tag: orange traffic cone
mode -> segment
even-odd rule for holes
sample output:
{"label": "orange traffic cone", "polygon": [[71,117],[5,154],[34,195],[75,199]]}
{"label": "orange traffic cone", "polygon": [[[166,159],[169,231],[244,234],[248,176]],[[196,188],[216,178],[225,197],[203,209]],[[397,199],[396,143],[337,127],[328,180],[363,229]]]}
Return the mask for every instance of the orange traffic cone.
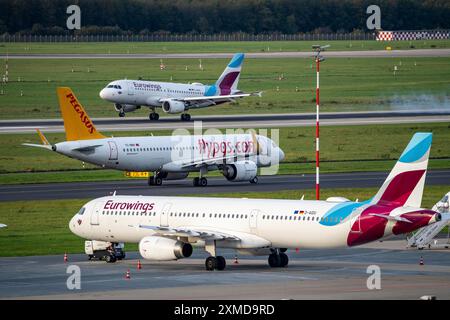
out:
{"label": "orange traffic cone", "polygon": [[64,257],[64,262],[68,262],[67,252],[66,254],[65,252]]}
{"label": "orange traffic cone", "polygon": [[138,260],[137,268],[138,270],[142,269],[142,266],[140,260]]}
{"label": "orange traffic cone", "polygon": [[419,265],[424,265],[424,261],[422,255],[420,258]]}
{"label": "orange traffic cone", "polygon": [[130,270],[128,269],[125,276],[125,279],[129,280],[131,278],[130,275]]}
{"label": "orange traffic cone", "polygon": [[235,255],[234,264],[239,264],[238,260],[237,255]]}

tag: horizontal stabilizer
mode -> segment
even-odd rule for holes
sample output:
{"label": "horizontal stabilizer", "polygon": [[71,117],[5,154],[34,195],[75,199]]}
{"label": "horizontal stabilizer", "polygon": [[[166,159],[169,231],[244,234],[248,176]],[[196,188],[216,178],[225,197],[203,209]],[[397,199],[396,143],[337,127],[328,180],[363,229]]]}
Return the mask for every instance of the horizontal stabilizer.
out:
{"label": "horizontal stabilizer", "polygon": [[394,216],[378,214],[372,213],[373,214],[369,214],[369,215],[378,217],[387,219],[388,220],[397,222],[401,222],[412,223],[411,221],[405,218],[398,216]]}
{"label": "horizontal stabilizer", "polygon": [[52,150],[52,146],[47,144],[46,145],[36,144],[26,143],[22,143],[22,145],[26,146],[37,147],[46,149],[51,150]]}

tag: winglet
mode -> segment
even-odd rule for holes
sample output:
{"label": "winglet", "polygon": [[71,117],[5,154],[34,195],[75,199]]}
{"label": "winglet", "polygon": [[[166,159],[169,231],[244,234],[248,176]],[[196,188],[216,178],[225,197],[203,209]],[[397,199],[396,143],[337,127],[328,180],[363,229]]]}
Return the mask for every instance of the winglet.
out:
{"label": "winglet", "polygon": [[50,144],[44,134],[38,129],[36,129],[37,132],[44,146],[45,145],[50,145]]}
{"label": "winglet", "polygon": [[69,141],[82,140],[99,139],[106,138],[102,134],[98,132],[88,115],[70,88],[66,87],[58,87],[57,92],[61,113],[64,121],[64,125],[66,133],[66,140]]}

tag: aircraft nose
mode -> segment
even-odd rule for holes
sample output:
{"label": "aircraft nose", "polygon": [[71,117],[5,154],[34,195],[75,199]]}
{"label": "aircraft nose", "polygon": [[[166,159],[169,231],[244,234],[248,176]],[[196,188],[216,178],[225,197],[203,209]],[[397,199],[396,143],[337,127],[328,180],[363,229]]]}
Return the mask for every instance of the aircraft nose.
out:
{"label": "aircraft nose", "polygon": [[102,89],[99,94],[100,98],[105,99],[106,99],[106,89]]}
{"label": "aircraft nose", "polygon": [[69,223],[69,228],[72,233],[76,234],[75,230],[76,226],[75,216],[73,217],[72,218]]}
{"label": "aircraft nose", "polygon": [[279,148],[279,161],[283,161],[285,158],[285,154],[281,148]]}

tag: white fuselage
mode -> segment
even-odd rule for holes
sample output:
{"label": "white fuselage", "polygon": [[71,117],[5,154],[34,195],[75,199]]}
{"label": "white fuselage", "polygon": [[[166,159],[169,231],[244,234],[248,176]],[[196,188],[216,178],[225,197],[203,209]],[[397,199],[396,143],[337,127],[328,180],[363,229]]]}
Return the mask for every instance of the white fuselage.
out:
{"label": "white fuselage", "polygon": [[[131,171],[151,171],[182,172],[199,171],[199,168],[193,168],[184,165],[193,160],[206,162],[211,159],[234,156],[248,159],[254,161],[258,167],[270,166],[276,164],[284,158],[284,152],[270,139],[263,136],[256,136],[259,144],[268,151],[261,155],[256,155],[256,147],[251,134],[231,134],[229,135],[203,135],[179,136],[120,137],[90,140],[69,141],[54,144],[54,150],[64,155],[107,168]],[[215,162],[213,160],[209,165],[208,169],[213,171]],[[223,163],[223,160],[218,160],[217,164]]]}
{"label": "white fuselage", "polygon": [[[108,84],[100,93],[100,97],[105,100],[114,103],[122,105],[133,105],[155,107],[161,107],[162,105],[161,99],[178,99],[200,97],[211,95],[215,93],[214,87],[200,84],[188,84],[137,80],[117,80]],[[200,105],[196,105],[196,107],[204,107],[216,104],[206,101]]]}
{"label": "white fuselage", "polygon": [[[242,249],[252,249],[270,247],[293,248],[322,248],[346,246],[347,236],[351,228],[350,217],[345,221],[330,227],[320,223],[324,214],[339,203],[334,202],[314,201],[204,198],[176,197],[113,196],[96,199],[86,204],[83,215],[75,215],[70,223],[70,230],[83,238],[114,242],[127,242],[136,243],[146,236],[156,235],[153,230],[137,228],[139,225],[160,226],[172,228],[187,227],[194,227],[212,231],[229,232],[235,235],[239,235],[242,241],[225,241],[217,242],[218,247],[224,247]],[[147,210],[137,209],[120,209],[121,203],[139,203],[147,204]],[[108,209],[115,203],[119,203],[118,209]],[[295,210],[303,212],[295,214]],[[198,243],[201,247],[204,243]]]}

